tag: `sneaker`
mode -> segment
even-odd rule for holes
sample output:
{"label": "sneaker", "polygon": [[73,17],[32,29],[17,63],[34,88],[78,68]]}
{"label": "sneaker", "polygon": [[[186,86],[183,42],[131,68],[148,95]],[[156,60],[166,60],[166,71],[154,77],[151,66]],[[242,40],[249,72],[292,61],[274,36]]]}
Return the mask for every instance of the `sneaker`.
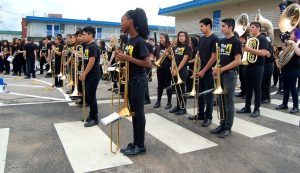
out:
{"label": "sneaker", "polygon": [[211,128],[210,133],[213,134],[218,134],[223,131],[224,128],[221,126],[216,127],[218,128],[212,129]]}
{"label": "sneaker", "polygon": [[241,109],[236,111],[236,113],[251,113],[251,109],[246,107],[245,107]]}
{"label": "sneaker", "polygon": [[231,134],[231,130],[225,129],[221,131],[218,135],[219,138],[225,138]]}
{"label": "sneaker", "polygon": [[299,108],[297,107],[293,107],[291,111],[288,113],[294,114],[299,112]]}
{"label": "sneaker", "polygon": [[172,104],[171,103],[167,103],[167,106],[166,104],[165,109],[171,109],[172,108]]}
{"label": "sneaker", "polygon": [[136,145],[134,147],[123,152],[125,153],[122,153],[126,156],[130,157],[133,156],[144,154],[146,153],[146,147],[143,147],[141,148]]}

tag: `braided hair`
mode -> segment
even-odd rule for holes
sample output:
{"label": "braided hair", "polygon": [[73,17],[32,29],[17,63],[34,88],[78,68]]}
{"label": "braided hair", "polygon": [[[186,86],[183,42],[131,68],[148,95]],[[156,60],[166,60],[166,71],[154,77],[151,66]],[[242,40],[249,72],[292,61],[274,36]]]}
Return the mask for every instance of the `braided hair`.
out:
{"label": "braided hair", "polygon": [[149,32],[148,29],[148,23],[146,14],[144,10],[140,8],[136,8],[135,10],[130,10],[125,13],[125,17],[126,16],[134,21],[133,22],[134,27],[139,34],[139,35],[145,39],[149,38],[148,37]]}

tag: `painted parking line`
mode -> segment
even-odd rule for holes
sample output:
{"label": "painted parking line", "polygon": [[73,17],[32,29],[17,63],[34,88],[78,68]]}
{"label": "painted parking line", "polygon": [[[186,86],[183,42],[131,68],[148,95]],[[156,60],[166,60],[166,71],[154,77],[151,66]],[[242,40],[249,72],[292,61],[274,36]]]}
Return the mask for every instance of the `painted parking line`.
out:
{"label": "painted parking line", "polygon": [[4,173],[5,167],[6,157],[8,144],[9,136],[9,128],[4,128],[6,129],[0,129],[0,173]]}
{"label": "painted parking line", "polygon": [[57,98],[49,97],[38,96],[34,95],[24,94],[12,92],[10,92],[6,94],[15,95],[22,96],[36,98],[45,99],[52,100],[61,101],[65,101],[65,99],[61,99]]}
{"label": "painted parking line", "polygon": [[[154,113],[149,113],[151,114],[146,114],[146,121],[147,119],[146,128],[146,132],[150,134],[178,153],[182,154],[190,152],[209,148],[214,147],[219,145],[195,133],[176,124]],[[131,118],[127,118],[127,119],[131,121]]]}
{"label": "painted parking line", "polygon": [[[282,100],[276,99],[271,99],[271,103],[275,105],[279,105],[282,104]],[[293,103],[292,102],[288,102],[288,107],[292,108],[293,107]],[[274,108],[275,108],[275,107],[274,106]]]}
{"label": "painted parking line", "polygon": [[[234,117],[234,121],[231,130],[240,134],[246,136],[250,138],[254,138],[275,132],[277,131],[266,127],[261,126],[236,117]],[[213,114],[213,118],[212,122],[217,125],[219,125],[219,123],[218,116],[216,111],[214,111]],[[193,115],[193,109],[187,109],[187,112],[192,115]]]}
{"label": "painted parking line", "polygon": [[89,172],[99,170],[121,166],[130,164],[134,163],[130,159],[124,156],[121,153],[113,154],[110,151],[110,139],[100,128],[96,126],[87,128],[84,127],[82,122],[70,122],[68,123],[64,123],[54,124],[55,127],[64,149],[67,156],[75,173]]}
{"label": "painted parking line", "polygon": [[[262,107],[260,107],[260,110],[261,116],[267,117],[269,118],[283,122],[294,125],[299,126],[300,117],[295,115],[290,114],[279,111],[274,110]],[[243,108],[245,104],[243,103],[238,103],[234,106],[238,109],[239,109]]]}

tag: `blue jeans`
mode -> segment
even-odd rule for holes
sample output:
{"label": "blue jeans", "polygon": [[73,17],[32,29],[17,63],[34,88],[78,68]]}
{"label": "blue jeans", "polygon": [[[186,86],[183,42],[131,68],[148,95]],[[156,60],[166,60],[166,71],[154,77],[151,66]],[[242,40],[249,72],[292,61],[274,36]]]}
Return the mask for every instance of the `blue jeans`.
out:
{"label": "blue jeans", "polygon": [[291,70],[287,69],[282,69],[282,73],[283,87],[284,92],[283,101],[283,105],[287,106],[289,98],[290,92],[291,92],[293,103],[293,107],[299,108],[298,107],[298,93],[296,89],[296,83],[297,79],[300,74],[300,70],[298,69]]}
{"label": "blue jeans", "polygon": [[134,112],[134,116],[132,118],[133,132],[134,144],[138,146],[139,147],[144,147],[145,133],[145,129],[146,121],[144,109],[145,94],[147,85],[147,76],[146,74],[142,74],[138,76],[132,76],[130,79],[128,87],[128,96],[130,107],[130,112]]}
{"label": "blue jeans", "polygon": [[87,103],[90,105],[90,110],[89,115],[90,119],[92,119],[98,122],[98,107],[97,102],[96,93],[100,78],[100,75],[96,76],[87,76],[85,80],[86,94]]}

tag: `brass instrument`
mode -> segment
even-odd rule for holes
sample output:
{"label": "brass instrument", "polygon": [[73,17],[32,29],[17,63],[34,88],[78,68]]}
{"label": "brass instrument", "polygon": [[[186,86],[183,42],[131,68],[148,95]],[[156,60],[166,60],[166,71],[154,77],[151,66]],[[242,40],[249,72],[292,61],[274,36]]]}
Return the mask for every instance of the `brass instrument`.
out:
{"label": "brass instrument", "polygon": [[249,29],[250,26],[249,19],[248,15],[245,13],[243,13],[239,15],[236,20],[235,25],[235,30],[238,34],[240,36],[244,35]]}
{"label": "brass instrument", "polygon": [[273,25],[271,21],[265,18],[261,15],[260,9],[258,9],[258,13],[255,18],[255,21],[260,23],[263,30],[264,29],[266,32],[268,37],[273,41],[274,39],[274,30]]}
{"label": "brass instrument", "polygon": [[[280,31],[284,33],[283,35],[285,35],[292,31],[296,28],[299,27],[300,21],[300,5],[296,3],[290,5],[283,11],[279,21],[279,27]],[[287,46],[279,56],[278,63],[279,68],[281,68],[285,66],[291,59],[294,55],[295,52],[292,45],[287,45]],[[285,36],[285,40],[286,39],[290,36]]]}
{"label": "brass instrument", "polygon": [[110,72],[108,70],[109,66],[108,65],[109,61],[108,60],[108,56],[107,52],[102,53],[103,55],[104,61],[102,67],[103,65],[103,78],[110,79]]}
{"label": "brass instrument", "polygon": [[[76,47],[75,59],[74,66],[74,90],[72,94],[70,96],[71,99],[74,100],[81,96],[78,91],[78,79],[79,81],[78,76],[79,72],[78,69],[78,65],[80,56],[83,56],[83,47],[82,45],[79,45],[77,46]],[[81,59],[83,65],[83,57]]]}
{"label": "brass instrument", "polygon": [[170,45],[164,52],[157,60],[157,61],[154,62],[154,65],[158,67],[160,67],[161,64],[165,59],[169,53],[175,45],[176,43],[177,37],[175,37],[172,41],[172,43]]}
{"label": "brass instrument", "polygon": [[[252,53],[248,52],[245,51],[244,56],[243,54],[242,64],[244,65],[248,65],[248,63],[255,63],[257,60],[258,56]],[[247,38],[246,46],[251,48],[254,49],[258,50],[259,48],[259,40],[257,38],[253,37],[248,39]]]}
{"label": "brass instrument", "polygon": [[[225,93],[223,89],[222,90],[221,81],[221,77],[219,72],[220,66],[220,46],[219,48],[218,43],[216,43],[216,60],[215,71],[217,71],[217,76],[214,77],[214,88],[215,88],[213,92],[214,95],[217,95],[216,101],[216,105],[218,117],[220,120],[224,120],[225,119],[224,102],[223,96]],[[220,103],[219,104],[219,100],[221,102],[222,112],[222,114],[219,113],[219,107],[218,107]]]}
{"label": "brass instrument", "polygon": [[73,46],[71,49],[72,52],[69,60],[70,61],[69,66],[70,66],[69,68],[70,70],[68,79],[68,83],[66,85],[70,87],[74,85],[73,77],[74,75],[74,70],[73,72],[74,68],[75,59],[74,61],[75,56],[74,52],[73,54],[74,48]]}
{"label": "brass instrument", "polygon": [[[171,67],[171,71],[175,71],[177,79],[177,81],[176,83],[173,75],[172,73],[172,78],[173,84],[172,84],[165,89],[169,90],[167,89],[172,89],[173,86],[175,86],[176,96],[177,94],[177,100],[179,104],[180,109],[184,109],[186,105],[185,101],[184,100],[184,92],[183,94],[182,90],[180,86],[179,88],[179,91],[178,90],[177,91],[176,85],[179,85],[184,83],[180,76],[179,72],[178,67],[175,60],[174,51],[171,51],[172,61]],[[182,101],[181,103],[179,97],[182,97]],[[179,93],[180,90],[181,95],[179,95],[178,91]]]}

